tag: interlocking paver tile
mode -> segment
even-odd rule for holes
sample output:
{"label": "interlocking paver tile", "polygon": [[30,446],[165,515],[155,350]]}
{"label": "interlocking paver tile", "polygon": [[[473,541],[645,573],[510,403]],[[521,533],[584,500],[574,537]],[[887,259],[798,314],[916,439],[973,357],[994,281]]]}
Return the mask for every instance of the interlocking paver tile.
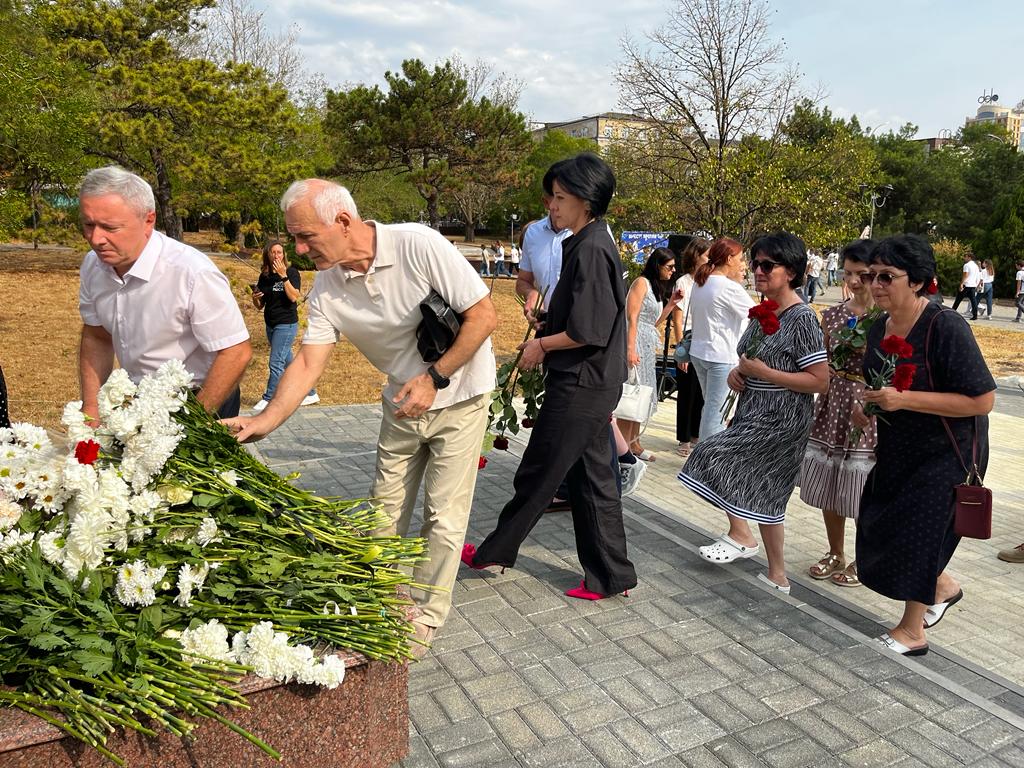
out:
{"label": "interlocking paver tile", "polygon": [[[845,606],[828,597],[830,588],[801,578],[801,569],[819,557],[823,539],[819,515],[792,502],[793,521],[787,527],[787,553],[795,586],[791,601],[770,594],[753,580],[764,565],[750,560],[719,567],[700,560],[695,551],[706,535],[673,515],[697,516],[701,528],[718,532],[724,522],[720,514],[681,491],[669,468],[651,466],[639,496],[651,492],[679,511],[670,514],[627,500],[624,521],[640,582],[630,597],[591,602],[570,600],[562,592],[580,579],[570,515],[545,515],[525,543],[515,568],[503,573],[461,571],[453,589],[453,610],[426,659],[410,667],[410,753],[401,768],[563,766],[610,768],[632,765],[736,767],[751,766],[835,768],[842,766],[1024,766],[1024,732],[1000,707],[1024,714],[1024,698],[994,677],[982,677],[941,648],[945,638],[968,654],[975,638],[998,666],[1024,679],[1016,619],[1024,610],[1024,579],[992,558],[990,550],[968,541],[960,549],[980,562],[965,590],[970,595],[931,638],[933,654],[905,664],[863,641],[881,629],[873,619],[854,610],[859,605],[881,606],[886,617],[898,611],[896,603],[880,601],[866,590],[832,590]],[[355,407],[299,413],[261,447],[282,472],[299,466],[307,482],[322,493],[353,496],[367,493],[374,468],[375,408]],[[496,456],[480,476],[468,540],[477,542],[490,531],[501,506],[508,501],[520,443]],[[970,611],[988,599],[1000,607],[993,622],[976,621]],[[985,708],[960,697],[961,685],[991,700]],[[1024,508],[1024,497],[1001,496]],[[657,447],[658,436],[650,433],[644,440]]]}

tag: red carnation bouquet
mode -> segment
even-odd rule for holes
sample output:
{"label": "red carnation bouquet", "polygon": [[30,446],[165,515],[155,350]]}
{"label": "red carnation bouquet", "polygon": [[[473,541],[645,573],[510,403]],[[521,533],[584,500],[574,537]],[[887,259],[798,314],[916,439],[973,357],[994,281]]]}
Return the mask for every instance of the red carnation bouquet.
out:
{"label": "red carnation bouquet", "polygon": [[[780,322],[776,314],[779,306],[774,300],[764,299],[761,303],[751,308],[748,312],[748,318],[757,321],[759,327],[754,330],[744,351],[744,355],[749,359],[756,359],[766,338],[780,331]],[[738,397],[739,392],[731,391],[720,409],[723,424],[727,420]]]}
{"label": "red carnation bouquet", "polygon": [[[898,362],[911,358],[914,351],[913,347],[902,337],[891,335],[882,340],[880,347],[876,352],[883,362],[882,368],[874,373],[868,385],[871,390],[879,390],[887,386],[891,386],[901,393],[911,387],[917,368],[915,364]],[[874,403],[868,403],[863,407],[866,416],[878,416],[883,410]],[[850,443],[855,445],[864,431],[855,426],[850,435]]]}

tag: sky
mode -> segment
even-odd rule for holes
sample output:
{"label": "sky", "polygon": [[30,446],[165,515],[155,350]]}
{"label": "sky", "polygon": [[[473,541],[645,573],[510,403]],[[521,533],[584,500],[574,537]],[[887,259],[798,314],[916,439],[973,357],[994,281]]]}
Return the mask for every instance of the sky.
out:
{"label": "sky", "polygon": [[[357,83],[384,84],[383,72],[398,70],[404,58],[419,58],[431,64],[457,53],[466,61],[484,60],[524,81],[520,108],[532,121],[562,121],[622,108],[613,74],[621,56],[621,42],[625,34],[638,41],[664,23],[670,0],[336,0],[253,0],[254,7],[265,9],[264,23],[274,30],[296,25],[298,45],[310,71],[321,73],[333,89]],[[996,92],[1002,105],[1013,106],[1024,98],[1024,2],[1014,0],[769,0],[772,13],[771,36],[785,40],[787,59],[799,66],[805,90],[822,96],[821,103],[842,118],[856,114],[862,125],[884,132],[911,122],[919,127],[918,137],[931,137],[946,129],[955,133],[968,115],[974,116],[983,92]]]}

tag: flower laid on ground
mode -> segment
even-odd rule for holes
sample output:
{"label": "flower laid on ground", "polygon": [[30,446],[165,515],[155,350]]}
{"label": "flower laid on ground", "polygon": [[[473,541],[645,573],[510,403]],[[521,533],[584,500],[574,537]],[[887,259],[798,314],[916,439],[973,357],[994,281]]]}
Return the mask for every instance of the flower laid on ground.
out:
{"label": "flower laid on ground", "polygon": [[[757,322],[759,327],[752,333],[743,354],[749,359],[756,359],[767,336],[775,335],[780,329],[780,323],[775,313],[779,307],[777,303],[769,298],[764,300],[748,310],[748,318]],[[731,390],[720,410],[723,424],[727,421],[733,409],[739,393]]]}
{"label": "flower laid on ground", "polygon": [[175,360],[136,385],[118,368],[100,391],[98,427],[85,422],[79,401],[63,409],[68,445],[55,445],[44,430],[22,423],[0,431],[0,580],[5,591],[0,610],[0,703],[38,716],[121,764],[105,744],[113,728],[130,728],[150,736],[160,727],[182,737],[191,733],[199,716],[216,719],[277,758],[275,750],[228,720],[216,707],[246,705],[231,683],[249,672],[289,681],[335,687],[344,678],[344,663],[323,648],[349,649],[374,659],[409,659],[407,600],[398,590],[411,581],[405,570],[422,559],[423,540],[371,535],[382,526],[381,511],[361,500],[324,499],[297,488],[257,461],[189,393],[190,374]]}
{"label": "flower laid on ground", "polygon": [[[912,385],[917,366],[909,363],[899,363],[900,360],[912,358],[914,351],[913,347],[902,337],[891,335],[882,340],[876,353],[883,362],[882,368],[873,374],[868,386],[871,390],[879,390],[890,385],[899,391],[904,391]],[[865,403],[863,410],[865,415],[881,417],[882,410],[876,403]],[[851,430],[849,441],[854,445],[864,432],[861,428],[855,427]]]}

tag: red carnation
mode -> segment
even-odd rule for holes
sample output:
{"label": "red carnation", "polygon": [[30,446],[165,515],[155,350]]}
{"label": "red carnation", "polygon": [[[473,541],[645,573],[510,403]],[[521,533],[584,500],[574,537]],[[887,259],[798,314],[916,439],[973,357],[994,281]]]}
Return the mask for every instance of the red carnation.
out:
{"label": "red carnation", "polygon": [[910,358],[913,354],[913,347],[902,337],[891,335],[882,340],[880,345],[881,351],[887,355],[896,357],[902,359]]}
{"label": "red carnation", "polygon": [[96,442],[90,439],[90,440],[78,442],[75,449],[75,457],[80,464],[85,464],[90,465],[94,463],[98,457],[100,449],[100,445]]}
{"label": "red carnation", "polygon": [[759,323],[762,331],[766,336],[774,334],[780,330],[780,322],[776,316],[772,313],[771,313],[757,319]]}
{"label": "red carnation", "polygon": [[531,418],[524,418],[521,425],[525,428],[532,428],[534,425],[534,420]]}
{"label": "red carnation", "polygon": [[478,462],[478,469],[481,470],[485,468],[487,464],[487,460],[485,456],[481,455]]}
{"label": "red carnation", "polygon": [[902,392],[910,388],[913,382],[917,367],[915,364],[897,364],[892,380],[892,385],[897,391]]}
{"label": "red carnation", "polygon": [[498,450],[507,450],[508,448],[509,442],[507,438],[503,436],[499,436],[494,439],[493,447]]}
{"label": "red carnation", "polygon": [[748,318],[761,320],[760,319],[769,315],[773,315],[779,309],[778,303],[770,299],[764,299],[761,303],[750,308],[748,312]]}

